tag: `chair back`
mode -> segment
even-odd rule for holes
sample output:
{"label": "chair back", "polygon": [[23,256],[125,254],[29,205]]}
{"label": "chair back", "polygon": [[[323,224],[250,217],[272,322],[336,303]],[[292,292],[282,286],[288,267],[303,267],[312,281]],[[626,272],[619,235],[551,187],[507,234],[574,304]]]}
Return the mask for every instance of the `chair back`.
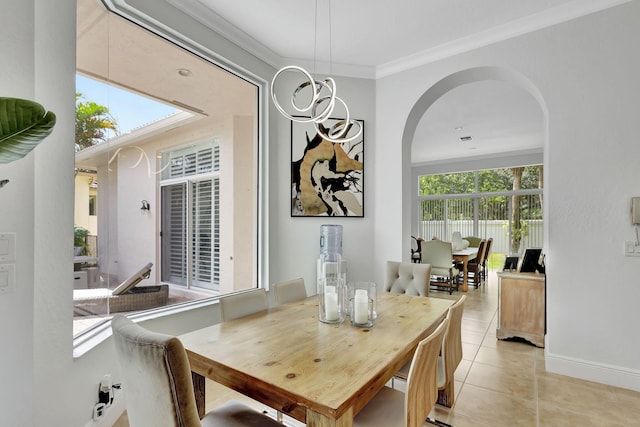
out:
{"label": "chair back", "polygon": [[451,267],[453,263],[452,246],[450,242],[438,240],[430,240],[422,243],[422,263],[432,265],[432,274],[449,276]]}
{"label": "chair back", "polygon": [[482,265],[484,261],[486,254],[486,239],[485,241],[484,239],[480,241],[478,248],[478,252],[475,259],[473,263],[480,265]]}
{"label": "chair back", "polygon": [[462,358],[461,324],[466,296],[464,294],[457,302],[450,306],[447,315],[449,322],[448,330],[444,338],[439,362],[443,364],[443,369],[438,369],[438,388],[443,389],[448,383],[454,379],[454,374]]}
{"label": "chair back", "polygon": [[122,374],[128,418],[132,427],[152,426],[201,427],[196,406],[190,366],[183,346],[178,338],[149,331],[121,315],[115,315],[112,321],[113,337]]}
{"label": "chair back", "polygon": [[463,237],[463,239],[469,241],[469,247],[478,247],[480,240],[483,240],[479,237],[471,236],[466,236],[468,237]]}
{"label": "chair back", "polygon": [[433,333],[419,343],[413,357],[408,376],[405,395],[405,415],[407,427],[421,427],[434,406],[438,396],[437,385],[437,375],[436,371],[438,356],[448,325],[448,320],[444,319],[442,323],[437,327]]}
{"label": "chair back", "polygon": [[275,283],[273,287],[275,295],[275,301],[277,306],[291,302],[302,300],[307,298],[307,292],[303,277],[282,282]]}
{"label": "chair back", "polygon": [[485,249],[484,262],[485,262],[488,260],[491,249],[492,248],[493,238],[489,238],[486,243]]}
{"label": "chair back", "polygon": [[220,307],[221,319],[223,322],[237,318],[246,316],[269,308],[268,298],[265,289],[261,288],[258,288],[247,291],[230,295],[220,298]]}
{"label": "chair back", "polygon": [[453,254],[451,242],[448,242],[440,240],[430,240],[422,243],[423,255],[423,263],[432,265],[432,268],[449,268],[452,266]]}
{"label": "chair back", "polygon": [[431,272],[431,265],[392,261],[387,261],[386,266],[386,277],[384,287],[384,291],[394,293],[426,297],[429,293],[429,287]]}

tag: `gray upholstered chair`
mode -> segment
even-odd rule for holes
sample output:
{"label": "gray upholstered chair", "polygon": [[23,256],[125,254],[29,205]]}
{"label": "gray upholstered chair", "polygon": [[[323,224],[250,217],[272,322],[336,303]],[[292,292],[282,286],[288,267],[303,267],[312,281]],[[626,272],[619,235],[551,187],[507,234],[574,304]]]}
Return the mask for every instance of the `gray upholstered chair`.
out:
{"label": "gray upholstered chair", "polygon": [[468,237],[463,237],[463,240],[465,240],[469,241],[469,247],[478,247],[480,242],[482,239],[483,238],[472,236],[466,236]]}
{"label": "gray upholstered chair", "polygon": [[302,300],[307,298],[307,292],[303,277],[282,282],[274,283],[273,287],[275,296],[276,305],[282,305],[290,302]]}
{"label": "gray upholstered chair", "polygon": [[358,414],[354,420],[354,427],[378,426],[383,427],[421,427],[431,411],[437,399],[437,375],[436,371],[438,354],[442,345],[442,340],[448,326],[448,322],[446,318],[436,329],[433,333],[419,343],[412,360],[407,381],[406,393],[385,386]]}
{"label": "gray upholstered chair", "polygon": [[459,272],[453,265],[453,255],[452,246],[450,242],[434,239],[422,243],[422,263],[430,264],[432,268],[432,276],[431,285],[440,288],[446,288],[451,295],[453,289],[457,290],[458,286],[457,279]]}
{"label": "gray upholstered chair", "polygon": [[[449,308],[446,317],[449,321],[448,329],[443,339],[442,348],[438,357],[438,389],[444,392],[442,398],[450,408],[454,402],[454,374],[462,358],[461,324],[464,308],[464,303],[466,299],[466,295],[464,295]],[[394,377],[406,380],[409,374],[409,366],[407,363]]]}
{"label": "gray upholstered chair", "polygon": [[197,411],[190,367],[186,352],[180,340],[176,337],[149,331],[121,315],[116,315],[112,321],[113,334],[117,355],[122,372],[124,393],[130,427],[162,426],[167,427],[283,427],[275,420],[236,401],[230,401],[208,413],[200,421]]}
{"label": "gray upholstered chair", "polygon": [[261,311],[269,309],[268,297],[264,288],[258,288],[247,291],[233,294],[220,298],[220,305],[221,321],[226,321],[245,316]]}
{"label": "gray upholstered chair", "polygon": [[429,285],[431,273],[431,265],[392,261],[387,261],[386,266],[386,275],[384,289],[387,292],[404,294],[424,297],[428,296],[429,290]]}

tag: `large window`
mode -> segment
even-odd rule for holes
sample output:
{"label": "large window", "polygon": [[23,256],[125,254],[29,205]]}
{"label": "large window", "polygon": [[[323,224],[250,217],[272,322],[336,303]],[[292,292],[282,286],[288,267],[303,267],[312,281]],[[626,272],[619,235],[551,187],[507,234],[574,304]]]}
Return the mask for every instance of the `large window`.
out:
{"label": "large window", "polygon": [[[258,142],[259,86],[237,72],[232,73],[205,57],[188,51],[106,10],[101,0],[78,0],[76,144],[76,206],[74,235],[77,244],[74,280],[74,336],[78,337],[115,314],[157,309],[261,285],[258,257],[260,244],[259,163],[261,159]],[[141,270],[143,279],[123,298],[108,296],[121,284],[134,278]],[[143,270],[150,263],[151,271]]]}
{"label": "large window", "polygon": [[448,174],[420,176],[419,181],[419,207],[415,233],[425,239],[437,238],[450,241],[453,232],[459,232],[464,236],[474,236],[486,239],[490,237],[494,238],[492,251],[498,264],[506,254],[520,254],[528,247],[543,247],[542,188],[542,165]]}

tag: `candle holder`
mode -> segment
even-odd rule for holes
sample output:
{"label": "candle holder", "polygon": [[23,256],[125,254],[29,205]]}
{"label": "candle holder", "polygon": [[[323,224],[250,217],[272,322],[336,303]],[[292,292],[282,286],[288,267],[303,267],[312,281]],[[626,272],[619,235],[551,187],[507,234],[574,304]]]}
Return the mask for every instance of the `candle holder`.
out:
{"label": "candle holder", "polygon": [[319,301],[319,320],[324,323],[335,324],[341,324],[344,320],[344,315],[342,307],[343,300],[344,286],[341,273],[341,260],[339,254],[321,254],[318,265],[317,289]]}
{"label": "candle holder", "polygon": [[352,325],[358,327],[368,328],[373,326],[375,317],[377,316],[376,309],[376,284],[373,282],[356,282],[349,285],[349,304],[350,306],[349,313]]}
{"label": "candle holder", "polygon": [[317,275],[317,290],[319,298],[319,320],[324,323],[335,324],[341,324],[344,320],[343,304],[344,300],[344,290],[346,286],[342,260],[342,225],[333,225],[325,224],[321,226],[320,245],[320,256],[318,260]]}

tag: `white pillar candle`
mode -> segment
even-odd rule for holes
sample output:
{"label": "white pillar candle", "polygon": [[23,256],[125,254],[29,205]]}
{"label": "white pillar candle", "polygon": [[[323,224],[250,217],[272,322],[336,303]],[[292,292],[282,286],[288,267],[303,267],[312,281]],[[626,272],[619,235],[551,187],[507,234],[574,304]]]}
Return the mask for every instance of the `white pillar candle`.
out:
{"label": "white pillar candle", "polygon": [[355,323],[360,324],[366,324],[368,321],[368,297],[365,290],[364,294],[360,293],[356,293],[354,297],[354,319]]}
{"label": "white pillar candle", "polygon": [[[339,316],[338,315],[338,295],[335,291],[335,287],[331,286],[327,286],[325,296],[325,316],[326,320],[333,321],[338,320]],[[333,288],[333,292],[329,292],[329,288]]]}

